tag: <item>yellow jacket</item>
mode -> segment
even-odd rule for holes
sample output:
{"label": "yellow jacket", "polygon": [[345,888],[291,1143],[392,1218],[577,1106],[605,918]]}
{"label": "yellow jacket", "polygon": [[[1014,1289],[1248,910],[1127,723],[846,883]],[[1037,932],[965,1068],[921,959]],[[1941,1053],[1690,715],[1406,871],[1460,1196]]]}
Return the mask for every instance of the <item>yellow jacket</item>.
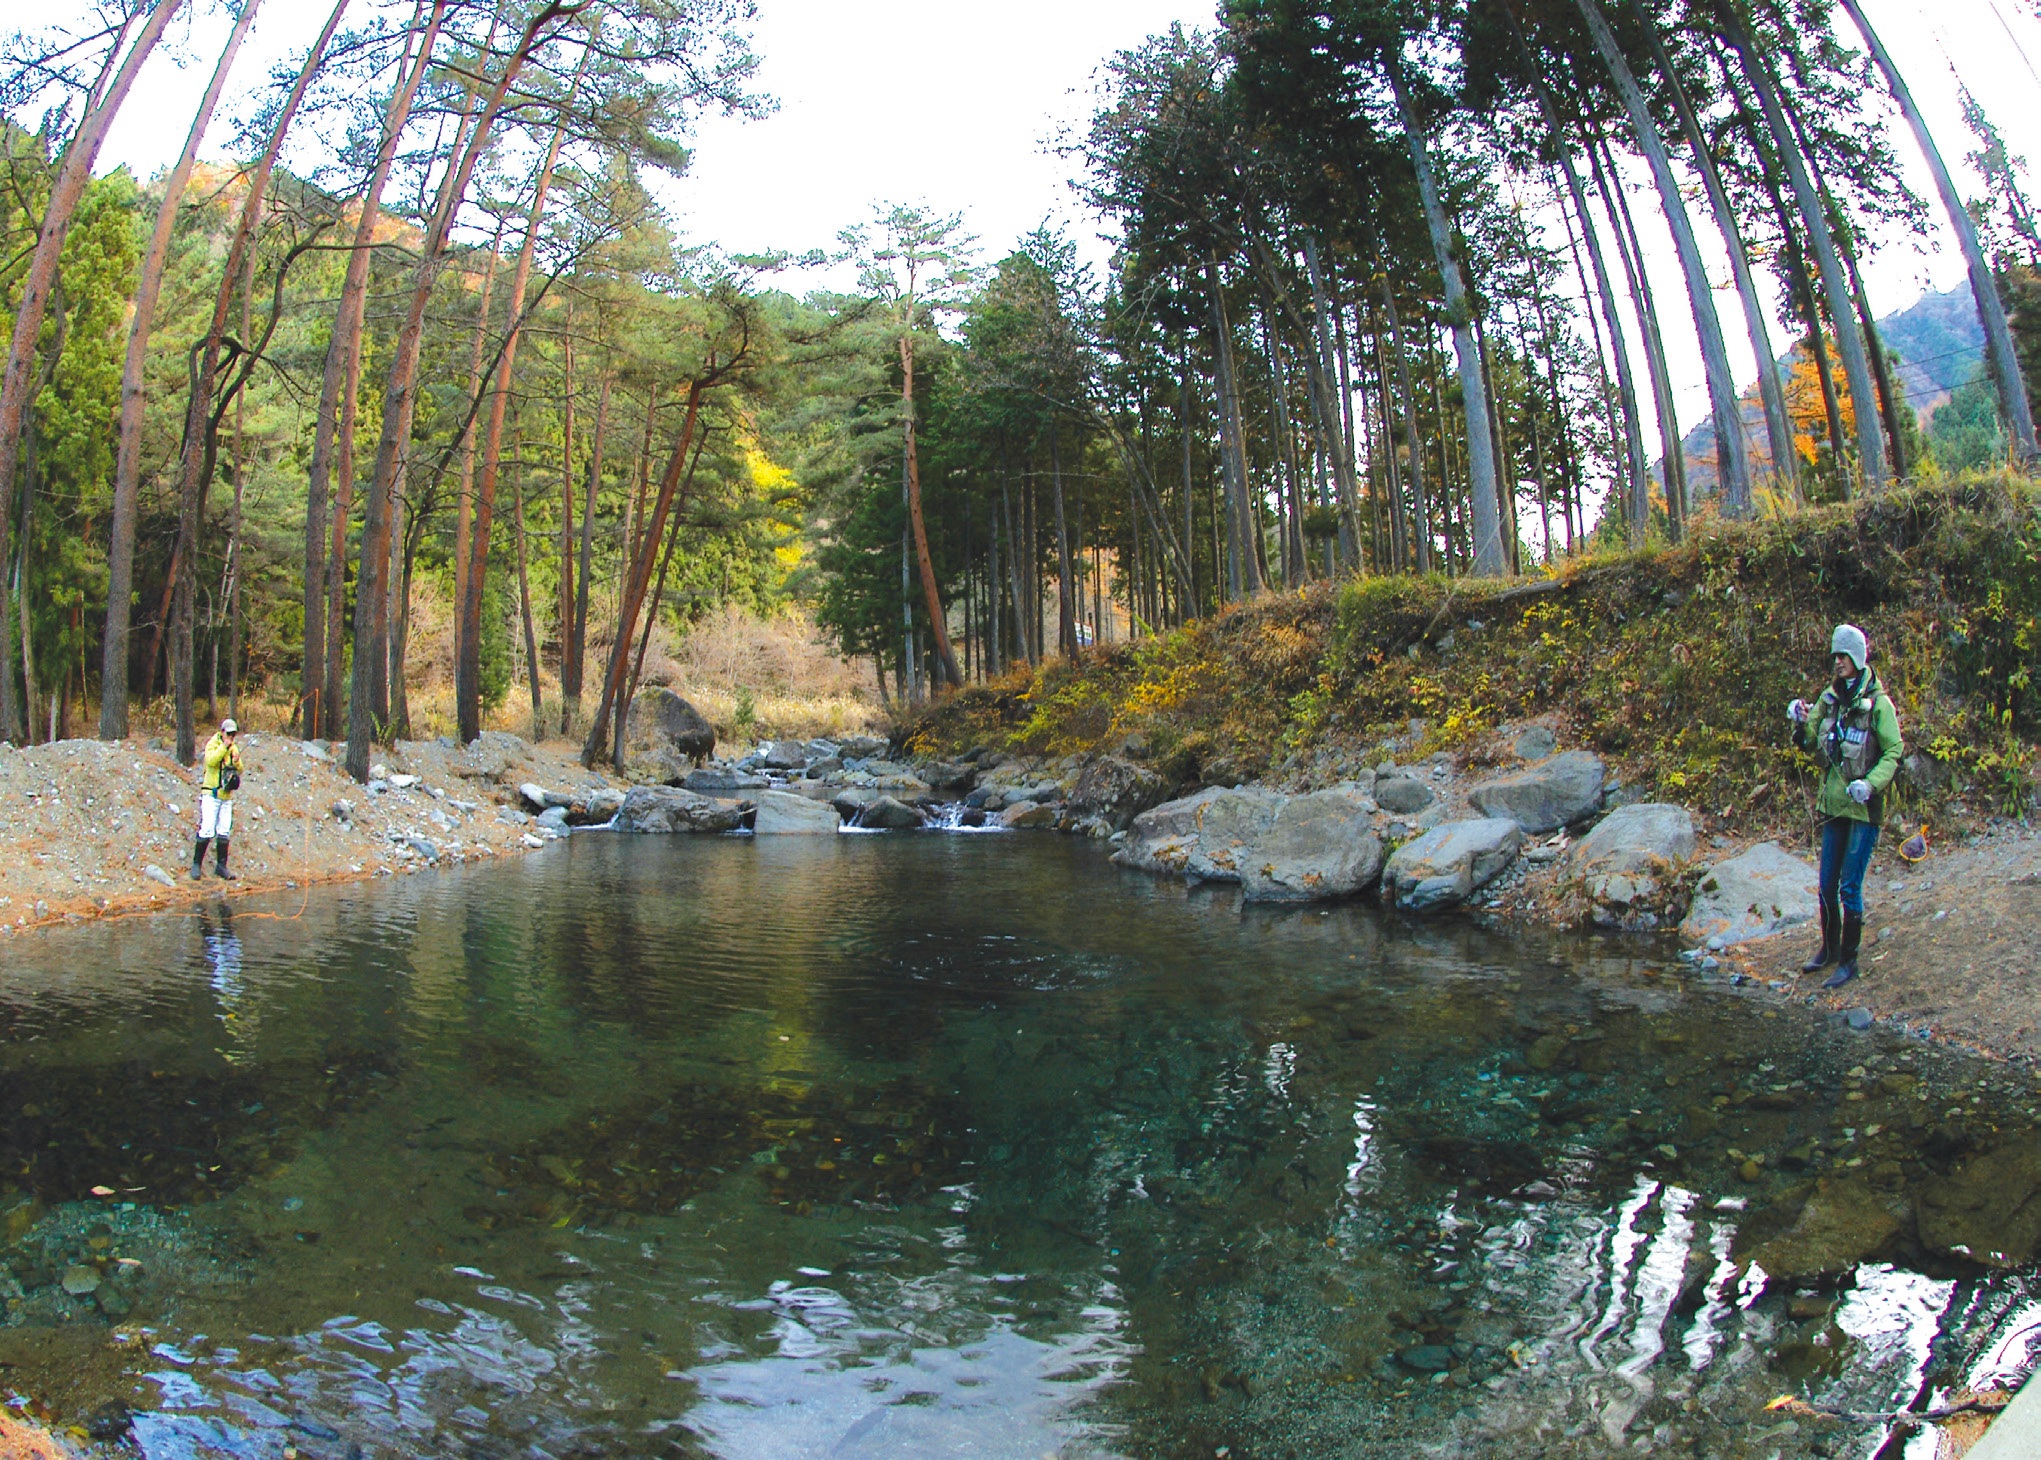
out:
{"label": "yellow jacket", "polygon": [[227,770],[239,773],[242,767],[238,745],[228,741],[224,734],[216,733],[206,745],[202,756],[203,771],[200,789],[214,793],[217,799],[226,800],[231,799],[233,791],[221,789]]}

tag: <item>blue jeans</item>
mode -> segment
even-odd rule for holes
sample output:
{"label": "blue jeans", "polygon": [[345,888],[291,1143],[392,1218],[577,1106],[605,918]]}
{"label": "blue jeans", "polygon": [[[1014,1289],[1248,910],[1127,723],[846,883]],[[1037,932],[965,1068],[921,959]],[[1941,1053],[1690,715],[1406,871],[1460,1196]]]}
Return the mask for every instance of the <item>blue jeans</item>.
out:
{"label": "blue jeans", "polygon": [[1863,910],[1863,882],[1879,832],[1879,826],[1866,821],[1837,817],[1823,824],[1819,863],[1820,898],[1826,905],[1839,901],[1844,912],[1861,917]]}

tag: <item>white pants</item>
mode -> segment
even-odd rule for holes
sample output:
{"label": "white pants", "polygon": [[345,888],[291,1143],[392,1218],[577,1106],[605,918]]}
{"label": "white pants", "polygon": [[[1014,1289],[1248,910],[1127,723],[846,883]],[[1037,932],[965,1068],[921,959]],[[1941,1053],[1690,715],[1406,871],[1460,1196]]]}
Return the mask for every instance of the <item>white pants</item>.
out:
{"label": "white pants", "polygon": [[233,802],[231,798],[221,799],[210,791],[202,791],[199,802],[200,818],[198,837],[202,839],[218,838],[230,840],[233,815]]}

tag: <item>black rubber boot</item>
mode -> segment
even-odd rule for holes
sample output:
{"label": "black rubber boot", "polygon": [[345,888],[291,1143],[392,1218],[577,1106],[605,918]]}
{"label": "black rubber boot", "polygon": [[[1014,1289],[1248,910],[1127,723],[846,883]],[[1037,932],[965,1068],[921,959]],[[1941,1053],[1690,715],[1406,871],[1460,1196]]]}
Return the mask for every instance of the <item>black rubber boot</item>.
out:
{"label": "black rubber boot", "polygon": [[1861,914],[1846,913],[1843,917],[1838,967],[1822,984],[1823,989],[1839,988],[1859,976],[1857,964],[1863,924]]}
{"label": "black rubber boot", "polygon": [[1819,949],[1800,969],[1801,974],[1811,974],[1829,966],[1837,960],[1838,952],[1840,910],[1838,905],[1823,901],[1819,910],[1822,942]]}
{"label": "black rubber boot", "polygon": [[218,878],[224,880],[238,880],[228,868],[229,838],[219,836],[215,841],[215,871]]}
{"label": "black rubber boot", "polygon": [[199,880],[203,874],[203,864],[207,848],[212,839],[204,837],[198,837],[195,843],[190,875],[193,880]]}

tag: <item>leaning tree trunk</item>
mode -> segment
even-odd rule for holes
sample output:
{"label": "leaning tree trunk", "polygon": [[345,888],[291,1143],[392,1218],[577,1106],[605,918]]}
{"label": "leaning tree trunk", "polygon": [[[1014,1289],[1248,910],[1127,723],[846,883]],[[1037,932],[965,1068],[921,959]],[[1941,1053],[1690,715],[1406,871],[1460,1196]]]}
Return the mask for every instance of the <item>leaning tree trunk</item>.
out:
{"label": "leaning tree trunk", "polygon": [[1841,0],[1866,42],[1905,117],[1934,176],[1940,197],[1966,259],[1975,305],[1986,336],[1988,359],[2004,415],[2023,460],[2032,462],[2041,452],[2010,329],[1994,278],[1977,237],[1976,228],[1901,75],[1863,13],[1860,0]]}
{"label": "leaning tree trunk", "polygon": [[[353,405],[376,219],[397,147],[438,34],[447,0],[435,0],[413,62],[409,35],[399,69],[400,79],[386,111],[378,153],[360,199],[361,212],[349,256],[325,360],[309,469],[304,555],[304,619],[301,684],[304,697],[303,731],[307,738],[331,737],[339,728],[339,625],[344,599],[344,553],[347,508],[351,499]],[[338,551],[327,543],[328,499],[333,500]],[[342,490],[332,491],[337,456],[342,469]]]}
{"label": "leaning tree trunk", "polygon": [[199,102],[185,146],[167,179],[133,298],[133,313],[122,375],[121,406],[108,561],[108,583],[102,641],[100,739],[123,739],[128,732],[128,666],[133,567],[141,453],[141,433],[145,408],[145,372],[148,343],[177,216],[195,164],[196,153],[240,47],[257,14],[261,0],[246,0]]}
{"label": "leaning tree trunk", "polygon": [[570,629],[563,628],[562,710],[561,733],[570,734],[578,721],[584,669],[592,566],[592,543],[595,501],[600,488],[607,417],[614,376],[605,370],[597,407],[597,414],[582,501],[576,578]]}
{"label": "leaning tree trunk", "polygon": [[375,625],[384,582],[389,497],[409,442],[416,401],[417,373],[426,308],[452,222],[509,89],[529,61],[547,26],[576,11],[576,7],[552,0],[530,18],[481,109],[471,136],[450,160],[446,182],[420,250],[408,311],[397,338],[385,391],[382,429],[365,512],[362,555],[354,618],[356,645],[349,699],[347,770],[358,782],[367,780],[375,707],[371,699],[373,666],[384,657],[384,646],[376,640]]}
{"label": "leaning tree trunk", "polygon": [[1472,571],[1480,576],[1501,576],[1505,569],[1498,476],[1481,357],[1472,327],[1473,306],[1430,163],[1426,137],[1412,104],[1401,55],[1391,52],[1384,59],[1422,199],[1428,231],[1443,284],[1443,314],[1452,332],[1460,391],[1466,422],[1472,530]]}
{"label": "leaning tree trunk", "polygon": [[176,754],[181,764],[191,765],[197,752],[193,715],[193,636],[195,623],[198,538],[204,496],[213,462],[212,405],[233,295],[242,285],[242,272],[251,268],[254,237],[279,151],[348,1],[339,0],[307,57],[274,123],[268,143],[250,178],[237,226],[229,246],[209,330],[195,348],[196,362],[186,409],[179,470],[181,572],[176,581],[172,613],[173,690],[176,706]]}
{"label": "leaning tree trunk", "polygon": [[911,336],[903,331],[897,342],[902,371],[903,461],[908,512],[918,570],[941,671],[952,686],[961,687],[964,682],[958,668],[933,567],[922,508],[916,437],[914,386],[914,358]]}
{"label": "leaning tree trunk", "polygon": [[[45,208],[35,246],[20,281],[4,377],[0,375],[0,564],[10,560],[10,533],[14,510],[14,484],[20,457],[23,423],[36,391],[35,350],[56,281],[63,244],[107,131],[143,65],[179,7],[180,0],[159,0],[118,67],[112,70],[118,38],[106,64],[113,79],[81,117],[63,153]],[[25,720],[15,699],[13,674],[0,670],[0,738],[25,740]],[[0,591],[0,646],[11,642],[11,597]]]}
{"label": "leaning tree trunk", "polygon": [[1688,93],[1641,0],[1629,2],[1646,36],[1654,59],[1664,77],[1727,252],[1757,370],[1760,395],[1766,426],[1772,475],[1779,478],[1792,454],[1791,431],[1762,303],[1733,208]]}
{"label": "leaning tree trunk", "polygon": [[[1420,575],[1433,571],[1431,512],[1426,490],[1423,439],[1419,423],[1416,394],[1409,373],[1408,354],[1400,317],[1385,268],[1381,275],[1382,292],[1386,319],[1390,329],[1390,346],[1395,362],[1398,393],[1402,400],[1405,431],[1409,452],[1409,477],[1411,489],[1411,544],[1415,569]],[[1442,480],[1439,485],[1442,493],[1446,488]]]}
{"label": "leaning tree trunk", "polygon": [[1646,101],[1597,0],[1575,0],[1630,117],[1639,147],[1650,166],[1681,264],[1704,364],[1716,436],[1718,477],[1725,510],[1732,515],[1746,514],[1752,504],[1741,410],[1707,273],[1665,148]]}
{"label": "leaning tree trunk", "polygon": [[[1773,78],[1739,22],[1725,21],[1724,34],[1756,92],[1777,155],[1788,178],[1820,276],[1835,326],[1835,340],[1842,360],[1855,415],[1856,445],[1866,488],[1875,488],[1885,481],[1887,466],[1877,415],[1875,385],[1860,332],[1850,325],[1850,291],[1835,249],[1823,201],[1811,175]],[[1845,470],[1839,474],[1846,495],[1850,478]]]}

